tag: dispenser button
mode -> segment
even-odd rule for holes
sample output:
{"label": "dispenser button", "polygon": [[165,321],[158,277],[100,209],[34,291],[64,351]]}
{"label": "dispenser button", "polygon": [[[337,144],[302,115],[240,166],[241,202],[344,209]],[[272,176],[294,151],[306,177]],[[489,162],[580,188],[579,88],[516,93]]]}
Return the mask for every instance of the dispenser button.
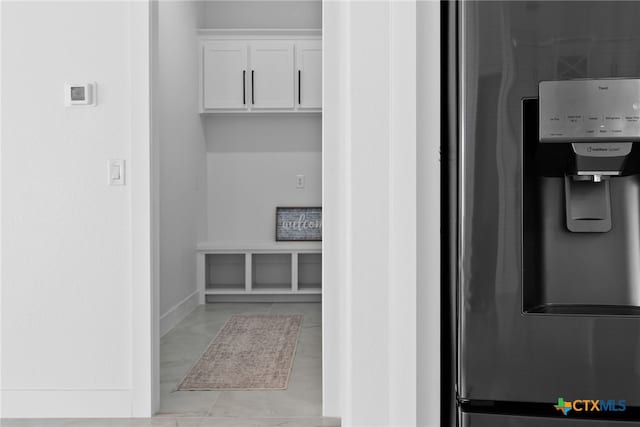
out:
{"label": "dispenser button", "polygon": [[583,116],[580,114],[571,114],[566,116],[567,130],[570,133],[574,135],[579,134],[583,127]]}
{"label": "dispenser button", "polygon": [[547,128],[548,132],[547,136],[552,137],[564,136],[565,132],[562,116],[558,115],[552,115],[547,117],[548,124]]}
{"label": "dispenser button", "polygon": [[584,125],[584,133],[588,135],[595,135],[597,131],[602,123],[602,116],[598,114],[589,114],[585,116]]}
{"label": "dispenser button", "polygon": [[626,135],[636,135],[640,134],[640,115],[625,115],[624,118],[624,127]]}
{"label": "dispenser button", "polygon": [[621,129],[623,128],[623,123],[622,116],[617,114],[610,115],[604,115],[604,124],[607,129],[611,130],[611,133],[621,133]]}

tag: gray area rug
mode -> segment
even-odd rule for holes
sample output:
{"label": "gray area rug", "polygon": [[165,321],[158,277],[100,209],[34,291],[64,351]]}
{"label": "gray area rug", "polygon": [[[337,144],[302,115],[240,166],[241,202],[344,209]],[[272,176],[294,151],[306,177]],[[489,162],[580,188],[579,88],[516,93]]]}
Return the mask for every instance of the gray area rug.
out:
{"label": "gray area rug", "polygon": [[178,386],[178,390],[243,390],[286,389],[292,367],[303,316],[299,315],[233,315],[224,326]]}

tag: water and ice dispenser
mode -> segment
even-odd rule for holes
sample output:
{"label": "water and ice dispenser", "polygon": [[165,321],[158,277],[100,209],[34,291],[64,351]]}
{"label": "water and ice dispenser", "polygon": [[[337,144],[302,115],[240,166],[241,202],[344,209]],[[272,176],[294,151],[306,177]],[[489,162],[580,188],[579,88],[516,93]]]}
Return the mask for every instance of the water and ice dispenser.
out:
{"label": "water and ice dispenser", "polygon": [[528,313],[601,315],[640,315],[640,128],[640,79],[593,79],[539,82],[539,98],[524,99],[523,104],[523,299],[523,310]]}

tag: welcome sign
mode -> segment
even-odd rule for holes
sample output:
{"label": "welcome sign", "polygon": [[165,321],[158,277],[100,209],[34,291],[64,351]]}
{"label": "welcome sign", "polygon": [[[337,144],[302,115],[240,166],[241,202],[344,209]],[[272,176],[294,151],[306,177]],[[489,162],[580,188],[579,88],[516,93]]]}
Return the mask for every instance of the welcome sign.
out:
{"label": "welcome sign", "polygon": [[276,241],[322,241],[322,207],[276,207]]}

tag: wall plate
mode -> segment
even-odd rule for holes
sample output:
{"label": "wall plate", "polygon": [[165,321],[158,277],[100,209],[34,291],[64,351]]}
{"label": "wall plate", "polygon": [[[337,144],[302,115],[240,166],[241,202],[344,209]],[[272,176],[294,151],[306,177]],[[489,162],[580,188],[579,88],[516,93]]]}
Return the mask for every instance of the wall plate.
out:
{"label": "wall plate", "polygon": [[121,186],[125,185],[125,159],[110,159],[108,162],[108,181],[109,185],[114,186]]}

